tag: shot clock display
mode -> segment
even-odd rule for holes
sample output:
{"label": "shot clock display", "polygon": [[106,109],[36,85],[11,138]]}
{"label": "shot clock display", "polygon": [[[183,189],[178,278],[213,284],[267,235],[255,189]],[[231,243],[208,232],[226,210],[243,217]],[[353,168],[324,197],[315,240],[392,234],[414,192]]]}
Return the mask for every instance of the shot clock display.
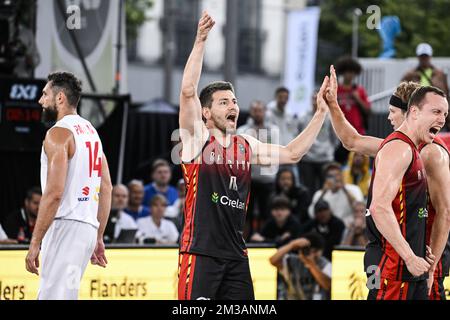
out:
{"label": "shot clock display", "polygon": [[35,79],[0,78],[0,137],[0,150],[6,150],[29,151],[39,149],[41,145],[43,136],[45,132],[45,127],[41,120],[42,109],[38,102],[46,82],[45,80]]}

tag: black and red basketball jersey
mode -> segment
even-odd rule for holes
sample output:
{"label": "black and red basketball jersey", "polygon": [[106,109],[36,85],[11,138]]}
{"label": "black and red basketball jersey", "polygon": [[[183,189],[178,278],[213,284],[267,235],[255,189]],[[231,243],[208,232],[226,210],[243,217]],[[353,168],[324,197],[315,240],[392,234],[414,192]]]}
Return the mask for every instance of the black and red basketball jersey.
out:
{"label": "black and red basketball jersey", "polygon": [[[440,260],[436,268],[434,276],[436,278],[440,278],[445,277],[449,275],[450,261],[450,237],[449,237],[445,248],[443,252]],[[431,201],[430,197],[428,197],[428,215],[426,233],[426,242],[428,246],[430,244],[431,232],[434,221],[436,215],[436,211]],[[447,153],[450,158],[450,152],[444,141],[440,138],[437,135],[432,142],[442,147]],[[426,144],[422,144],[419,148],[420,152]]]}
{"label": "black and red basketball jersey", "polygon": [[247,251],[243,235],[246,213],[250,194],[251,172],[251,149],[249,143],[242,137],[238,135],[233,135],[229,146],[225,149],[212,135],[203,147],[201,156],[188,164],[183,162],[182,169],[186,187],[186,201],[184,211],[184,226],[180,240],[180,253],[198,254],[229,259],[247,259]]}
{"label": "black and red basketball jersey", "polygon": [[[397,221],[403,236],[409,244],[413,252],[420,257],[425,257],[426,249],[425,241],[426,231],[427,205],[427,183],[425,170],[418,149],[408,136],[399,131],[395,131],[386,138],[380,146],[380,150],[388,143],[394,140],[400,140],[406,143],[411,147],[412,153],[412,160],[403,178],[398,192],[392,203],[392,207]],[[367,215],[366,219],[367,223],[367,231],[369,242],[367,246],[364,260],[365,266],[365,270],[368,271],[370,266],[378,266],[381,274],[381,278],[400,281],[422,280],[427,278],[426,274],[419,277],[413,277],[408,271],[404,262],[389,242],[383,236],[378,230],[371,215]],[[373,183],[376,174],[376,167],[374,162],[371,185],[370,183],[367,206],[369,209],[372,201]]]}

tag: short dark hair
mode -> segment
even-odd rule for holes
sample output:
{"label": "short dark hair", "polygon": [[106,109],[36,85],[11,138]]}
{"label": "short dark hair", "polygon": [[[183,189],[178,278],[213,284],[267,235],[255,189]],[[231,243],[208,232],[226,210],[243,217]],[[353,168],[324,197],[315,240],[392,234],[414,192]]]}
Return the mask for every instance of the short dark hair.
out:
{"label": "short dark hair", "polygon": [[325,241],[324,237],[320,234],[314,231],[313,231],[303,235],[303,238],[307,239],[310,243],[310,248],[319,250],[323,250],[325,247]]}
{"label": "short dark hair", "polygon": [[229,82],[221,81],[217,81],[211,83],[202,89],[200,93],[199,98],[202,107],[204,107],[211,108],[213,100],[212,95],[217,91],[222,91],[229,90],[235,93],[233,85]]}
{"label": "short dark hair", "polygon": [[408,107],[407,116],[409,113],[412,105],[413,106],[414,105],[421,109],[424,103],[425,97],[427,93],[433,93],[440,96],[444,98],[446,98],[446,96],[444,92],[440,89],[433,86],[422,86],[418,88],[414,90],[414,91],[411,95],[408,102]]}
{"label": "short dark hair", "polygon": [[325,200],[321,199],[317,201],[317,202],[314,206],[314,213],[315,213],[326,210],[330,210],[330,206],[328,202]]}
{"label": "short dark hair", "polygon": [[34,186],[36,187],[33,187],[28,190],[27,190],[25,199],[27,200],[31,200],[34,194],[39,195],[40,195],[41,197],[42,193],[41,189],[42,188]]}
{"label": "short dark hair", "polygon": [[342,168],[340,163],[336,162],[332,162],[325,164],[323,167],[323,171],[324,177],[328,172],[329,171],[335,169],[341,171],[342,171]]}
{"label": "short dark hair", "polygon": [[170,165],[168,161],[164,159],[157,159],[153,162],[152,167],[152,175],[159,167],[163,166],[166,166],[170,168]]}
{"label": "short dark hair", "polygon": [[272,197],[270,206],[271,210],[278,209],[287,209],[291,210],[291,205],[289,200],[286,196],[280,195],[279,195]]}
{"label": "short dark hair", "polygon": [[357,74],[360,74],[362,70],[361,64],[356,60],[349,56],[343,56],[337,60],[335,67],[336,67],[336,72],[339,74],[345,73],[347,71],[353,72]]}
{"label": "short dark hair", "polygon": [[288,88],[281,86],[283,87],[278,87],[275,91],[275,96],[276,96],[280,93],[284,92],[288,94],[291,92],[287,89]]}
{"label": "short dark hair", "polygon": [[51,84],[51,86],[54,90],[63,91],[67,99],[69,105],[73,107],[77,106],[80,100],[82,89],[82,84],[80,80],[73,74],[69,72],[55,72],[50,74],[49,74],[47,79]]}

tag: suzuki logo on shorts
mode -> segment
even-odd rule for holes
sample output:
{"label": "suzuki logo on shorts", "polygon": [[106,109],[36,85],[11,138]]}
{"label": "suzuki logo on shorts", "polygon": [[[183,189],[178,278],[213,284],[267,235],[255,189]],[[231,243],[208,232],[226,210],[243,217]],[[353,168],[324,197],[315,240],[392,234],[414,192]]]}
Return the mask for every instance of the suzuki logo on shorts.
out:
{"label": "suzuki logo on shorts", "polygon": [[10,99],[17,100],[35,100],[37,96],[38,88],[38,86],[34,85],[15,84],[11,87],[10,98]]}
{"label": "suzuki logo on shorts", "polygon": [[238,191],[237,183],[237,179],[236,176],[231,176],[230,180],[229,189],[232,190]]}
{"label": "suzuki logo on shorts", "polygon": [[89,201],[89,197],[88,197],[90,190],[90,188],[86,186],[87,187],[82,188],[82,195],[85,197],[79,197],[78,200],[80,202],[84,202]]}
{"label": "suzuki logo on shorts", "polygon": [[212,202],[218,204],[220,199],[220,204],[236,209],[238,209],[243,210],[245,207],[245,203],[239,200],[233,200],[226,196],[221,196],[219,200],[219,196],[217,193],[213,193],[211,197]]}

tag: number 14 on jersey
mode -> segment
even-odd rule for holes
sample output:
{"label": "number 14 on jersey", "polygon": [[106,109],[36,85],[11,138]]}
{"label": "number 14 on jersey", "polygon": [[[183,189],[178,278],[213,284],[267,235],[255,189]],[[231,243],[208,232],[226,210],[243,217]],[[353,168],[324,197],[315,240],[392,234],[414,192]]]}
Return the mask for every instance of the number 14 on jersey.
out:
{"label": "number 14 on jersey", "polygon": [[94,148],[92,148],[92,143],[90,142],[86,142],[86,146],[89,150],[89,177],[92,177],[92,173],[93,171],[97,171],[97,176],[101,178],[102,161],[102,157],[98,155],[99,147],[99,143],[98,141],[94,143]]}

